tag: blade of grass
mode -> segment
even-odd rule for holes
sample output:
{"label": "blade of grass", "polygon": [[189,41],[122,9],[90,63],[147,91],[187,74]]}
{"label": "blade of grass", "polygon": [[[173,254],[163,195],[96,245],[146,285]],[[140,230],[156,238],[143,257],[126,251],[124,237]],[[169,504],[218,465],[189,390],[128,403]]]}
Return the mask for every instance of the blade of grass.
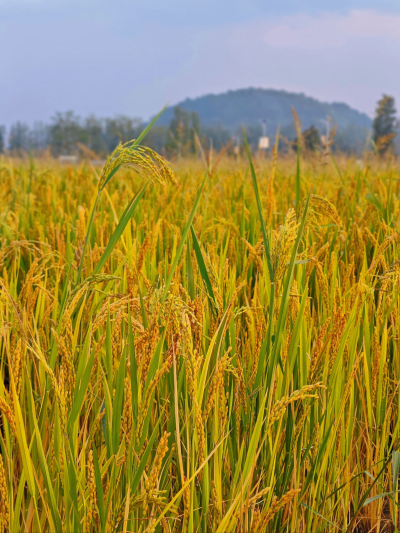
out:
{"label": "blade of grass", "polygon": [[211,298],[216,308],[217,306],[215,298],[210,280],[200,247],[196,234],[192,225],[191,227],[191,231],[193,243],[193,248],[194,248],[197,261],[199,268],[200,273],[202,277],[204,283],[207,289],[209,297]]}
{"label": "blade of grass", "polygon": [[265,345],[265,349],[259,359],[259,363],[258,368],[260,368],[264,365],[265,356],[269,354],[272,340],[272,330],[275,302],[275,279],[270,250],[269,241],[266,228],[256,175],[252,160],[251,153],[245,129],[243,128],[244,141],[249,162],[252,179],[257,205],[259,218],[262,231],[265,255],[266,255],[268,269],[271,287],[270,291],[269,312],[269,318],[267,335],[267,339]]}
{"label": "blade of grass", "polygon": [[300,203],[301,189],[301,181],[300,160],[300,139],[297,144],[297,156],[296,177],[296,200],[295,198],[296,211],[298,208]]}
{"label": "blade of grass", "polygon": [[95,268],[92,275],[95,275],[99,273],[114,249],[118,242],[133,214],[139,202],[143,196],[145,192],[148,185],[148,181],[139,191],[136,196],[132,199],[114,232],[108,244]]}
{"label": "blade of grass", "polygon": [[[56,500],[52,482],[50,476],[41,438],[35,412],[32,407],[31,418],[34,423],[34,429],[35,431],[34,436],[39,459],[46,488],[49,495],[50,503],[50,508],[56,530],[57,531],[62,531],[61,518],[57,508]],[[27,381],[28,394],[31,396],[31,402],[29,402],[30,406],[33,407],[34,403],[31,385],[28,379]]]}
{"label": "blade of grass", "polygon": [[203,189],[208,175],[208,170],[200,186],[187,223],[182,234],[181,240],[177,250],[172,264],[166,281],[161,303],[165,301],[168,295],[169,288],[171,283],[177,266],[189,231],[191,227],[195,214],[197,210],[201,195]]}
{"label": "blade of grass", "polygon": [[393,520],[395,528],[397,528],[397,520],[396,499],[396,495],[398,492],[397,488],[398,486],[399,473],[400,463],[400,452],[396,451],[392,451],[392,473],[393,483],[392,481],[393,489]]}

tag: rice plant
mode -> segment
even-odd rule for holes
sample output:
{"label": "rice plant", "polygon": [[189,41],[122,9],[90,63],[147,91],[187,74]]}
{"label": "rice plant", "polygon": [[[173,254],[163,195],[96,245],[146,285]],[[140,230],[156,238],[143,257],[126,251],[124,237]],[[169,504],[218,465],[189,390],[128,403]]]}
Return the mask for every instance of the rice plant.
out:
{"label": "rice plant", "polygon": [[332,160],[279,158],[277,149],[271,162],[247,156],[234,161],[226,157],[207,169],[197,160],[180,161],[175,169],[157,154],[141,146],[139,140],[117,148],[100,174],[88,164],[64,168],[51,161],[2,161],[0,169],[0,530],[15,532],[242,532],[318,533],[323,531],[392,532],[399,524],[399,423],[400,380],[399,323],[400,261],[399,248],[400,170],[371,158],[362,168],[349,159]]}

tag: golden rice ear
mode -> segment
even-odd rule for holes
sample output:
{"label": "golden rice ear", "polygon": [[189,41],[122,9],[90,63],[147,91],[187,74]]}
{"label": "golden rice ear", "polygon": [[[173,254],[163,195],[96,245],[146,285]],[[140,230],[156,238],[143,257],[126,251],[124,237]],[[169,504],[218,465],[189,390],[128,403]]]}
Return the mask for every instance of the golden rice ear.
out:
{"label": "golden rice ear", "polygon": [[261,518],[259,526],[262,532],[267,525],[279,511],[285,507],[295,496],[301,492],[301,489],[291,489],[280,498],[277,498],[275,495],[273,498],[270,507],[263,514]]}
{"label": "golden rice ear", "polygon": [[3,459],[2,455],[0,453],[0,489],[1,511],[1,523],[3,520],[6,525],[9,524],[10,516],[9,495],[7,485],[6,471],[5,471]]}
{"label": "golden rice ear", "polygon": [[124,144],[120,144],[106,161],[100,179],[98,187],[101,191],[111,178],[114,172],[122,165],[126,165],[138,171],[144,178],[152,183],[157,182],[166,187],[168,181],[176,185],[176,180],[168,162],[161,156],[151,149],[140,145],[132,147],[132,141]]}
{"label": "golden rice ear", "polygon": [[95,480],[95,476],[93,456],[93,452],[91,449],[88,454],[87,462],[86,466],[87,470],[87,483],[89,490],[89,499],[86,518],[88,524],[92,524],[92,521],[95,520],[97,513],[96,509],[97,501],[97,494]]}
{"label": "golden rice ear", "polygon": [[[330,201],[320,196],[316,195],[310,195],[310,199],[309,204],[306,221],[307,226],[314,225],[318,225],[324,218],[328,218],[336,224],[341,227],[343,226],[340,216],[339,216],[335,207]],[[298,219],[300,220],[303,214],[305,205],[305,201],[303,200],[299,207]]]}
{"label": "golden rice ear", "polygon": [[283,278],[285,270],[290,258],[293,246],[297,237],[297,232],[299,225],[296,218],[296,214],[294,209],[290,208],[286,215],[284,225],[280,227],[274,240],[271,254],[271,258],[276,282],[279,282]]}

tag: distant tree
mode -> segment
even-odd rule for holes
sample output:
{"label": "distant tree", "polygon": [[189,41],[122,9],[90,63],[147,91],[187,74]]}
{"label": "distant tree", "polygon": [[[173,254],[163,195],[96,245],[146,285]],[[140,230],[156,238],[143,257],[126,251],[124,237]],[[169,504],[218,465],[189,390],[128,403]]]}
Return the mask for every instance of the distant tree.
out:
{"label": "distant tree", "polygon": [[53,117],[49,132],[49,143],[53,156],[62,155],[69,155],[77,152],[76,142],[85,143],[86,139],[86,135],[78,117],[71,111],[64,113],[57,113],[55,117]]}
{"label": "distant tree", "polygon": [[98,155],[105,155],[107,152],[107,148],[104,130],[103,125],[103,121],[92,115],[87,117],[83,126],[84,135],[82,136],[85,140],[84,144],[93,152]]}
{"label": "distant tree", "polygon": [[384,94],[378,102],[375,117],[373,123],[373,139],[378,151],[382,156],[393,144],[393,139],[396,133],[395,131],[396,127],[396,114],[395,101],[393,97]]}
{"label": "distant tree", "polygon": [[190,116],[189,111],[183,110],[178,106],[174,108],[174,115],[170,122],[169,129],[169,135],[166,144],[166,149],[168,153],[177,152],[179,157],[182,154],[183,148],[187,140],[187,135],[189,131],[190,125]]}
{"label": "distant tree", "polygon": [[120,115],[112,119],[106,119],[105,124],[105,140],[108,151],[114,150],[119,143],[125,143],[137,137],[141,127],[141,123],[140,119],[132,118]]}
{"label": "distant tree", "polygon": [[[213,148],[218,151],[225,147],[232,139],[232,135],[229,131],[225,129],[220,125],[212,127],[203,128],[201,134],[201,138],[205,138],[206,142],[209,144],[211,139]],[[239,138],[241,138],[240,134],[242,133],[241,131],[238,135]]]}
{"label": "distant tree", "polygon": [[[168,129],[162,126],[155,125],[151,129],[147,134],[141,143],[142,144],[151,148],[161,154],[164,150],[168,134]],[[140,131],[138,134],[142,132]]]}
{"label": "distant tree", "polygon": [[354,124],[350,124],[350,125],[337,132],[335,137],[335,141],[332,147],[333,151],[356,155],[360,156],[367,147],[368,137],[370,140],[370,128],[366,127],[360,127]]}
{"label": "distant tree", "polygon": [[304,144],[306,150],[312,151],[316,151],[318,147],[319,147],[321,143],[320,138],[320,132],[313,126],[315,125],[311,125],[311,127],[307,129],[303,132]]}
{"label": "distant tree", "polygon": [[175,107],[174,111],[174,115],[170,122],[168,132],[168,136],[165,147],[168,153],[176,153],[179,155],[183,155],[196,152],[195,133],[200,134],[200,120],[198,114],[195,112],[190,113],[186,110],[183,110],[179,107]]}
{"label": "distant tree", "polygon": [[4,153],[5,149],[5,139],[6,131],[4,126],[0,126],[0,153]]}
{"label": "distant tree", "polygon": [[43,150],[47,147],[49,140],[49,126],[41,122],[35,122],[30,132],[30,143],[33,150]]}
{"label": "distant tree", "polygon": [[[308,129],[304,130],[301,135],[303,140],[305,150],[312,152],[316,151],[318,147],[320,147],[321,143],[320,138],[320,133],[316,127],[312,124]],[[299,141],[297,136],[293,142],[292,146],[294,151],[297,151],[298,143]]]}
{"label": "distant tree", "polygon": [[21,122],[17,122],[11,126],[10,130],[9,141],[9,150],[17,153],[28,152],[30,148],[30,131],[29,126]]}
{"label": "distant tree", "polygon": [[199,115],[195,112],[192,112],[191,115],[191,131],[190,129],[191,150],[192,154],[197,152],[196,139],[195,141],[196,134],[199,138],[200,136],[200,119]]}

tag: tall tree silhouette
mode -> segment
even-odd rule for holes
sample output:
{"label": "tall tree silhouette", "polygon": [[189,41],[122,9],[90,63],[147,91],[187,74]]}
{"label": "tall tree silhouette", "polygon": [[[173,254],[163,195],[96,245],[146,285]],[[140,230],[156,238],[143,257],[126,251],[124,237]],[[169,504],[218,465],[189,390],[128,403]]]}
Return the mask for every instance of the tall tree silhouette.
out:
{"label": "tall tree silhouette", "polygon": [[395,101],[393,97],[384,94],[379,101],[376,110],[376,114],[373,123],[373,138],[378,152],[382,155],[393,145],[393,139],[396,133],[395,131],[396,121],[396,114]]}

